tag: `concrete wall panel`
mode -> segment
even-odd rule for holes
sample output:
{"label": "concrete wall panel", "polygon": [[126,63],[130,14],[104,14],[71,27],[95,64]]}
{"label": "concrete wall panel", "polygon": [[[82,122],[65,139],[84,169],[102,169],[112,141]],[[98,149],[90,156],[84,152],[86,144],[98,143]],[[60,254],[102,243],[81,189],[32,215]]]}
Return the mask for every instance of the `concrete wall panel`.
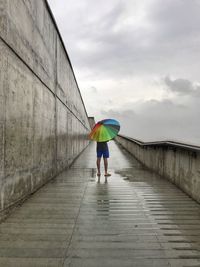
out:
{"label": "concrete wall panel", "polygon": [[57,92],[58,97],[63,101],[63,103],[67,105],[69,109],[72,109],[72,104],[74,91],[74,89],[73,92],[70,92],[70,87],[74,86],[73,85],[71,79],[72,79],[70,69],[70,65],[66,57],[65,53],[64,48],[58,38],[57,41],[57,81],[58,85]]}
{"label": "concrete wall panel", "polygon": [[4,38],[6,38],[7,34],[7,27],[8,23],[7,12],[7,8],[8,2],[4,0],[0,0],[0,36]]}
{"label": "concrete wall panel", "polygon": [[57,47],[57,94],[59,98],[74,114],[76,116],[81,120],[83,124],[86,124],[88,128],[89,127],[88,120],[81,97],[79,90],[77,86],[75,78],[72,72],[71,71],[71,67],[66,55],[65,50],[62,43],[61,43],[58,38]]}
{"label": "concrete wall panel", "polygon": [[[15,202],[17,200],[24,197],[24,195],[34,191],[36,187],[43,184],[45,180],[51,178],[56,174],[55,167],[55,138],[55,97],[32,73],[20,59],[1,42],[1,50],[4,52],[1,61],[7,62],[6,69],[4,64],[1,74],[1,97],[2,101],[1,110],[1,144],[0,148],[5,152],[0,155],[5,156],[1,161],[1,193],[3,201],[2,206],[4,208]],[[4,72],[6,79],[2,77]],[[2,131],[4,129],[4,135]]]}
{"label": "concrete wall panel", "polygon": [[68,111],[66,108],[63,104],[63,103],[58,100],[57,101],[57,137],[58,135],[57,142],[57,164],[58,170],[62,170],[64,167],[68,165],[68,145],[67,141],[68,137],[68,119],[67,114],[68,116]]}
{"label": "concrete wall panel", "polygon": [[5,144],[5,101],[5,92],[7,88],[7,58],[5,54],[5,48],[1,41],[0,42],[0,86],[0,185],[1,185],[3,177],[4,177],[4,158],[5,154],[4,152],[5,148],[4,144]]}
{"label": "concrete wall panel", "polygon": [[56,175],[56,137],[55,104],[55,98],[53,94],[48,90],[45,87],[40,81],[35,80],[33,83],[33,129],[33,171],[32,188],[34,188],[44,183],[44,180],[49,179]]}
{"label": "concrete wall panel", "polygon": [[6,12],[4,8],[4,12],[7,16],[4,20],[4,24],[5,24],[2,36],[6,42],[42,80],[52,90],[54,90],[55,76],[55,72],[56,32],[51,20],[51,18],[46,8],[45,1],[31,1],[5,0]]}
{"label": "concrete wall panel", "polygon": [[30,190],[30,176],[29,169],[31,168],[32,156],[32,81],[32,77],[31,73],[17,57],[1,42],[1,45],[4,49],[4,56],[7,61],[7,66],[6,73],[7,77],[4,89],[4,99],[5,99],[3,112],[4,116],[4,125],[5,129],[4,134],[4,176],[1,182],[1,205],[2,209],[13,203],[16,199],[20,199],[24,193]]}

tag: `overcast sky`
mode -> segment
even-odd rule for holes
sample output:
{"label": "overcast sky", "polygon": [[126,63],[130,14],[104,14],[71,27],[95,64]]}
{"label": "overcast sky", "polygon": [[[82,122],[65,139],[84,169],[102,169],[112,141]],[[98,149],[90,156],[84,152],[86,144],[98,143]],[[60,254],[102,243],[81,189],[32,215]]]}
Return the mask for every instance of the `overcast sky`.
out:
{"label": "overcast sky", "polygon": [[95,116],[96,120],[104,118],[115,118],[121,122],[121,133],[143,141],[156,140],[175,140],[200,145],[200,40],[200,0],[194,0],[97,0],[48,0],[64,41],[89,115]]}

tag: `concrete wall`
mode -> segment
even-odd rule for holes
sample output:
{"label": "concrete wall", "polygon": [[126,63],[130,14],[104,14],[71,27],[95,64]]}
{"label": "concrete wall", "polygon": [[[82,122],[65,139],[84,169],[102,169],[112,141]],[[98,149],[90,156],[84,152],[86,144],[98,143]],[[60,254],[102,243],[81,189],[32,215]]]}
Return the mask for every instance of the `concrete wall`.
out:
{"label": "concrete wall", "polygon": [[0,211],[4,210],[30,194],[69,165],[88,144],[87,135],[90,129],[88,118],[72,68],[62,40],[47,3],[45,0],[0,0]]}
{"label": "concrete wall", "polygon": [[119,143],[127,150],[136,158],[147,167],[152,170],[171,181],[171,182],[175,184],[190,196],[197,201],[200,202],[200,147],[194,146],[173,142],[159,142],[145,143],[126,137],[120,135],[116,137],[116,141]]}
{"label": "concrete wall", "polygon": [[88,117],[89,121],[89,123],[92,130],[95,124],[95,118],[93,117]]}

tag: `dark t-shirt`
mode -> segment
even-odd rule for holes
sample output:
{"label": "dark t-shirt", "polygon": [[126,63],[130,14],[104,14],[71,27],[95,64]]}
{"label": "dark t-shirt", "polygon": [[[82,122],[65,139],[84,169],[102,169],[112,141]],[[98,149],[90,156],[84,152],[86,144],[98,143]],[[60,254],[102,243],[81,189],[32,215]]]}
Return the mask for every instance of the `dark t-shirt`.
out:
{"label": "dark t-shirt", "polygon": [[98,150],[104,151],[108,149],[108,147],[107,142],[97,142],[97,150],[100,151]]}

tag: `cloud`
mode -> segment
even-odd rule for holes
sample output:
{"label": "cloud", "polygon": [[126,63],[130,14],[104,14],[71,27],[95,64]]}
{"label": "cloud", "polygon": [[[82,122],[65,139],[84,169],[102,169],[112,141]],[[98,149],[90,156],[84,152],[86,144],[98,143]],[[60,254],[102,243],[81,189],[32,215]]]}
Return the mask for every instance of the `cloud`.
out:
{"label": "cloud", "polygon": [[[158,29],[157,33],[159,33],[160,41],[162,36],[165,40],[169,39],[169,43],[173,38],[174,42],[183,38],[185,43],[186,39],[190,42],[194,42],[194,39],[191,39],[192,35],[195,39],[198,39],[198,35],[200,28],[200,15],[199,17],[200,4],[198,0],[192,0],[188,1],[182,0],[168,0],[163,4],[163,0],[155,0],[150,7],[149,12],[149,19],[154,25]],[[180,46],[181,44],[176,43]]]}
{"label": "cloud", "polygon": [[92,86],[88,88],[88,92],[91,94],[97,94],[97,88],[93,86]]}
{"label": "cloud", "polygon": [[180,95],[185,95],[200,96],[200,86],[197,84],[193,83],[190,81],[186,79],[177,79],[173,80],[168,76],[167,75],[164,79],[165,84],[166,84],[168,89],[171,91]]}

